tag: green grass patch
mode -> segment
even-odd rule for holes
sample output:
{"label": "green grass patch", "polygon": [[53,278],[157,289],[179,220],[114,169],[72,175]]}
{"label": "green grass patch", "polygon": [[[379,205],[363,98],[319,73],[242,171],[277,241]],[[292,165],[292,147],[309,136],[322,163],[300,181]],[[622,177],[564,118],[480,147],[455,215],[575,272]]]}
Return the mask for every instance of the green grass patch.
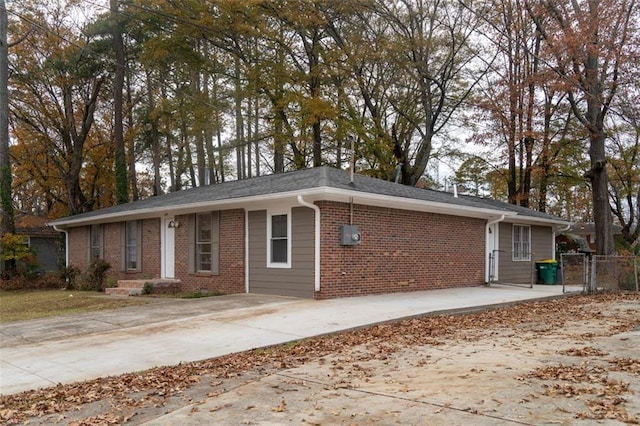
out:
{"label": "green grass patch", "polygon": [[0,322],[8,322],[56,316],[67,314],[88,312],[149,303],[148,300],[137,298],[110,298],[99,292],[81,291],[47,290],[45,291],[0,291]]}

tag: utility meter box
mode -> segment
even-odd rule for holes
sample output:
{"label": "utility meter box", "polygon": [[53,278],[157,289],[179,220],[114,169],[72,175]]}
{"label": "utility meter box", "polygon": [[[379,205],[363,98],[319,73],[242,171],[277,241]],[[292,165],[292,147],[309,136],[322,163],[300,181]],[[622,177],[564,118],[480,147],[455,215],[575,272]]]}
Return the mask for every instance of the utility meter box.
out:
{"label": "utility meter box", "polygon": [[356,226],[350,225],[342,225],[340,228],[341,240],[341,244],[350,246],[357,245],[361,243],[361,235],[358,230]]}

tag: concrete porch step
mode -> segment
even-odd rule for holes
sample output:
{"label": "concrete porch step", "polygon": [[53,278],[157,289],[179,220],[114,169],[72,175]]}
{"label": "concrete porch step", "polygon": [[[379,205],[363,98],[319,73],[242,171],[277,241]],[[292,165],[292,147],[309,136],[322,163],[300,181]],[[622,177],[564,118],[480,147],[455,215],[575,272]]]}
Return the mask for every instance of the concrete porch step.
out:
{"label": "concrete porch step", "polygon": [[180,280],[172,279],[161,279],[157,278],[155,279],[146,279],[124,280],[118,280],[117,287],[107,288],[105,290],[105,295],[117,295],[126,296],[141,295],[146,284],[149,284],[153,286],[154,290],[163,291],[177,291],[179,288]]}
{"label": "concrete porch step", "polygon": [[135,288],[117,287],[114,287],[110,288],[106,288],[105,291],[105,295],[127,296],[139,295],[142,294],[142,288]]}

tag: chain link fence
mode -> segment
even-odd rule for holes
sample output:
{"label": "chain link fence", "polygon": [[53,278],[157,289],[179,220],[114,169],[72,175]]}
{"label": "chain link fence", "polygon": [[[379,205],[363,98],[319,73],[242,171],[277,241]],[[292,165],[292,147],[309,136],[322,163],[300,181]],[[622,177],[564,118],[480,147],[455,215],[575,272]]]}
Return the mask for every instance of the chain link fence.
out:
{"label": "chain link fence", "polygon": [[587,292],[593,292],[609,290],[616,291],[639,291],[640,271],[640,257],[634,256],[616,256],[594,255],[591,261],[591,275],[587,289]]}
{"label": "chain link fence", "polygon": [[560,259],[560,277],[559,281],[563,284],[563,292],[572,291],[580,291],[585,292],[589,281],[589,259],[587,255],[582,253],[562,253]]}
{"label": "chain link fence", "polygon": [[594,293],[600,291],[639,291],[640,273],[640,256],[618,256],[592,255],[572,253],[562,253],[561,258],[561,281],[565,292],[580,288],[584,293]]}

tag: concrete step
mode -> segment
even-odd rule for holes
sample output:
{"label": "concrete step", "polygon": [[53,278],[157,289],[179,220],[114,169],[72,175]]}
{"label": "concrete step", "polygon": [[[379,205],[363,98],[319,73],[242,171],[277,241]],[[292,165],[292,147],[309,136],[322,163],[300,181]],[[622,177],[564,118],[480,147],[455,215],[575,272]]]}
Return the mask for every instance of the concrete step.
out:
{"label": "concrete step", "polygon": [[106,288],[105,290],[105,294],[108,295],[129,296],[136,295],[140,295],[142,292],[142,288],[115,287],[111,287],[113,288]]}
{"label": "concrete step", "polygon": [[153,279],[117,280],[117,287],[109,288],[105,289],[105,294],[110,295],[141,295],[146,284],[151,284],[156,292],[175,292],[179,290],[180,280],[155,278]]}
{"label": "concrete step", "polygon": [[117,287],[132,288],[138,288],[142,289],[147,282],[152,282],[153,280],[140,279],[136,279],[134,280],[118,280],[117,283]]}

